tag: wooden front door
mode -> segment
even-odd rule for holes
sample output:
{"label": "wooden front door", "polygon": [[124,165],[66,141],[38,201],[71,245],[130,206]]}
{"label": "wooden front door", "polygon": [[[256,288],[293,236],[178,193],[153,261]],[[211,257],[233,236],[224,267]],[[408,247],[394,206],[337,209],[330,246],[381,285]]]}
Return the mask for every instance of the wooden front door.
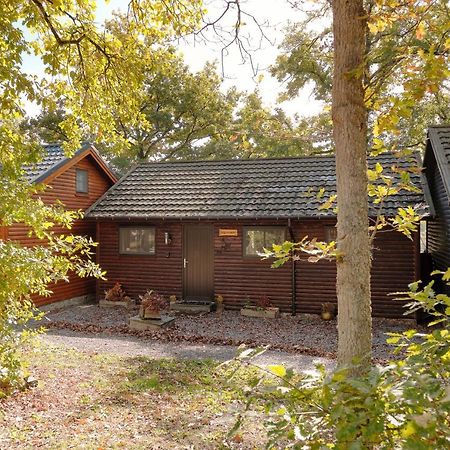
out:
{"label": "wooden front door", "polygon": [[214,269],[213,236],[213,225],[184,225],[183,253],[183,294],[184,300],[190,301],[199,300],[212,300],[214,293]]}

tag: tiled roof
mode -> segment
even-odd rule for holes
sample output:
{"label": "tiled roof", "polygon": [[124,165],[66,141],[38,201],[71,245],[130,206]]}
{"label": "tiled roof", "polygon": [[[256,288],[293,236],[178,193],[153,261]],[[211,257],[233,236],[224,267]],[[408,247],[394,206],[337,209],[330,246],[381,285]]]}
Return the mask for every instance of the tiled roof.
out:
{"label": "tiled roof", "polygon": [[[160,163],[143,163],[138,165],[129,172],[87,211],[87,216],[95,218],[294,218],[334,215],[332,209],[320,211],[319,207],[336,191],[334,157],[302,157],[296,158]],[[403,191],[385,203],[385,212],[389,215],[394,214],[397,208],[424,202],[423,195]],[[400,166],[410,165],[405,162],[399,163],[398,159],[391,155],[384,155],[372,160],[372,165],[377,161],[383,164],[386,173],[393,164]],[[414,175],[411,179],[420,188],[420,175]],[[319,197],[320,188],[326,189],[324,195]]]}
{"label": "tiled roof", "polygon": [[443,180],[447,195],[450,201],[450,126],[435,126],[429,128],[428,133],[429,142],[431,145],[433,151]]}
{"label": "tiled roof", "polygon": [[[30,165],[23,166],[25,173],[29,181],[36,183],[43,181],[54,171],[63,165],[71,159],[65,155],[63,148],[60,144],[45,144],[43,146],[45,151],[42,159],[40,162]],[[86,143],[76,152],[74,156],[84,151],[92,145]]]}

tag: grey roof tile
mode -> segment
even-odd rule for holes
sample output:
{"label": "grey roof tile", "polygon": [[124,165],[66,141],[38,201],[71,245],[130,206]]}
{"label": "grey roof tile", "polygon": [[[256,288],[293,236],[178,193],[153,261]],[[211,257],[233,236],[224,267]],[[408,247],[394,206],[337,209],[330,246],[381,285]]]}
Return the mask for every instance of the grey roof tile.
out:
{"label": "grey roof tile", "polygon": [[[43,144],[44,152],[42,160],[34,164],[27,165],[23,166],[26,176],[30,182],[37,183],[42,181],[54,171],[70,160],[71,158],[67,157],[61,145],[59,144]],[[89,148],[93,148],[90,143],[86,143],[73,155],[75,156]]]}
{"label": "grey roof tile", "polygon": [[[127,174],[87,211],[87,216],[94,218],[286,218],[325,216],[335,216],[333,210],[319,210],[320,205],[331,195],[336,193],[334,157],[301,157],[296,158],[158,163],[143,163],[138,165]],[[425,208],[423,194],[402,191],[386,202],[385,211],[386,215],[394,215],[398,207],[403,207],[413,204],[421,204]],[[384,155],[371,159],[370,164],[381,163],[388,174],[391,170],[391,166],[409,167],[412,163],[399,159],[392,155]],[[420,175],[412,175],[412,180],[416,186],[420,188]],[[325,195],[320,199],[316,196],[321,188],[325,189]],[[399,176],[392,172],[393,177]]]}
{"label": "grey roof tile", "polygon": [[29,181],[35,181],[43,176],[52,168],[60,163],[66,159],[66,157],[62,148],[59,144],[49,144],[43,146],[45,151],[43,157],[41,161],[31,165],[27,165],[23,167],[24,170]]}

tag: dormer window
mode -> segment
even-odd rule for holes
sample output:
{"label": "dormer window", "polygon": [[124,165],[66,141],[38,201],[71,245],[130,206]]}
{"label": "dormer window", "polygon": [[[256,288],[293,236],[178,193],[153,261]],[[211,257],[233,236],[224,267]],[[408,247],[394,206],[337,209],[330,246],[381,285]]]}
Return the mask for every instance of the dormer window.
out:
{"label": "dormer window", "polygon": [[76,192],[79,193],[88,193],[88,171],[86,170],[80,169],[76,169]]}

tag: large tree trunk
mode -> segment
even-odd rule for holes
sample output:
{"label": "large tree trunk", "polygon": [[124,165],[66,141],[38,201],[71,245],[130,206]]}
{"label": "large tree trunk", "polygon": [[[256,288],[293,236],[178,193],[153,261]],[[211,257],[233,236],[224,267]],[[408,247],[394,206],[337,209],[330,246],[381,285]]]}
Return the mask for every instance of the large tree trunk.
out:
{"label": "large tree trunk", "polygon": [[337,261],[338,333],[338,366],[350,365],[356,357],[362,364],[358,367],[367,367],[370,361],[371,339],[370,268],[371,264],[370,247],[368,232],[367,167],[367,113],[364,103],[363,83],[366,27],[366,16],[362,0],[333,0],[334,64],[332,103],[333,132],[336,151],[336,164],[338,208],[337,218],[338,250],[343,254]]}

